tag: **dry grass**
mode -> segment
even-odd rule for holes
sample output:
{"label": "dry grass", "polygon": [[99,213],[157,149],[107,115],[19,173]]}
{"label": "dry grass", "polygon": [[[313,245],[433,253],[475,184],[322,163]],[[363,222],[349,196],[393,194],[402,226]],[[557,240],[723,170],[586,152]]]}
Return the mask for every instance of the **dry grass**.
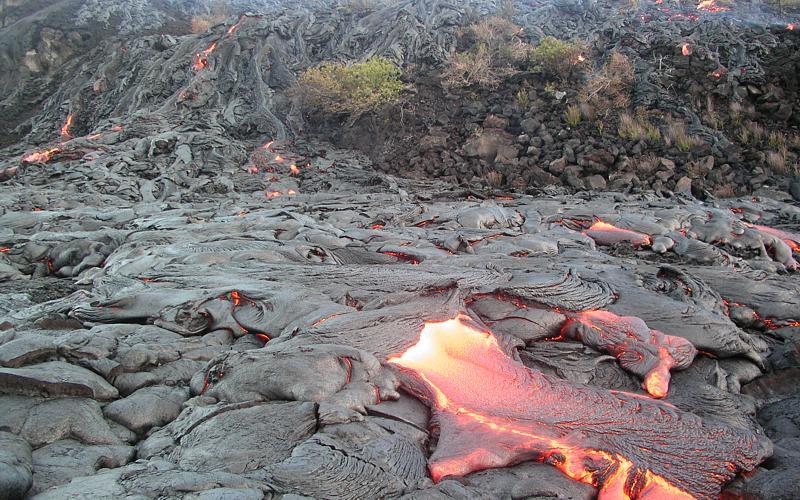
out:
{"label": "dry grass", "polygon": [[706,96],[703,117],[703,122],[708,126],[716,130],[720,130],[724,124],[723,120],[717,112],[712,97],[710,95]]}
{"label": "dry grass", "polygon": [[740,102],[736,101],[732,101],[729,106],[729,114],[731,123],[735,126],[738,126],[742,124],[744,117],[744,107]]}
{"label": "dry grass", "polygon": [[766,130],[763,126],[758,123],[754,121],[749,121],[745,123],[746,130],[748,130],[752,145],[753,144],[759,144],[765,139],[766,135]]}
{"label": "dry grass", "polygon": [[528,62],[532,47],[521,39],[522,29],[507,18],[492,16],[481,21],[471,26],[470,31],[476,45],[484,45],[491,55],[495,66],[520,64]]}
{"label": "dry grass", "polygon": [[201,34],[206,32],[211,27],[223,23],[231,14],[230,8],[227,2],[217,2],[209,14],[203,15],[193,16],[191,20],[191,32],[195,34]]}
{"label": "dry grass", "polygon": [[530,105],[530,100],[528,92],[526,88],[520,88],[517,92],[515,97],[517,109],[522,110],[527,110]]}
{"label": "dry grass", "polygon": [[787,174],[789,170],[787,163],[787,151],[784,149],[780,151],[768,151],[766,154],[765,160],[771,171],[774,173],[782,175]]}
{"label": "dry grass", "polygon": [[522,29],[507,18],[492,16],[460,31],[460,36],[470,47],[468,51],[452,53],[448,60],[447,65],[442,74],[442,83],[447,88],[478,86],[492,89],[497,87],[502,79],[514,72],[516,67],[526,66],[530,58],[531,46],[521,39]]}
{"label": "dry grass", "polygon": [[688,134],[685,123],[672,118],[667,123],[665,135],[666,143],[670,146],[674,145],[679,150],[683,152],[689,152],[698,142]]}
{"label": "dry grass", "polygon": [[629,113],[621,113],[618,129],[619,137],[625,140],[629,140],[636,141],[645,140],[651,143],[656,143],[660,141],[661,137],[660,130],[656,126],[651,123],[645,114],[639,113],[635,116]]}
{"label": "dry grass", "polygon": [[773,131],[768,134],[767,142],[770,147],[776,149],[785,148],[787,142],[785,134],[779,131]]}
{"label": "dry grass", "polygon": [[582,114],[579,106],[573,104],[566,107],[564,114],[565,120],[567,124],[571,127],[576,127],[580,123],[582,118]]}
{"label": "dry grass", "polygon": [[511,72],[511,68],[496,68],[492,66],[492,59],[486,47],[479,47],[473,51],[461,53],[453,53],[448,59],[447,65],[441,73],[443,87],[450,89],[477,86],[492,89],[497,87],[502,79]]}
{"label": "dry grass", "polygon": [[582,88],[579,94],[580,100],[592,107],[594,116],[605,117],[612,109],[624,109],[630,104],[631,92],[634,81],[634,69],[632,63],[624,54],[614,52],[604,66],[593,74]]}

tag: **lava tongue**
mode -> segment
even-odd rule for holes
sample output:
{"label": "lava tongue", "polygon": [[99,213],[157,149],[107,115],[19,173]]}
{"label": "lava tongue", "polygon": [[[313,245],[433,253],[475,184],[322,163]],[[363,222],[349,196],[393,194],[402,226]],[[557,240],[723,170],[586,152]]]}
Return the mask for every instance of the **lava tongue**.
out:
{"label": "lava tongue", "polygon": [[600,487],[600,498],[714,498],[737,472],[751,470],[771,453],[771,442],[749,432],[713,424],[661,402],[630,394],[570,383],[527,368],[508,357],[492,334],[480,331],[465,322],[465,316],[439,323],[426,323],[417,343],[400,356],[388,360],[398,368],[405,386],[430,404],[441,429],[437,448],[429,460],[429,468],[435,482],[449,475],[462,475],[479,470],[504,466],[531,459],[537,459],[554,465],[571,478]]}

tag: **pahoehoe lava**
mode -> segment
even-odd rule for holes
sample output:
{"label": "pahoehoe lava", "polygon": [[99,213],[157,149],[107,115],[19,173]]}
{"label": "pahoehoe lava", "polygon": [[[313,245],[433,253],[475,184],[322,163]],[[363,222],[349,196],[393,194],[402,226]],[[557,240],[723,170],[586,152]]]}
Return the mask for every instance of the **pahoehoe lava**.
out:
{"label": "pahoehoe lava", "polygon": [[[800,169],[800,13],[795,1],[751,0],[463,0],[31,0],[0,3],[0,499],[114,498],[244,499],[613,498],[800,498],[800,340]],[[340,92],[334,101],[322,99],[332,87]]]}

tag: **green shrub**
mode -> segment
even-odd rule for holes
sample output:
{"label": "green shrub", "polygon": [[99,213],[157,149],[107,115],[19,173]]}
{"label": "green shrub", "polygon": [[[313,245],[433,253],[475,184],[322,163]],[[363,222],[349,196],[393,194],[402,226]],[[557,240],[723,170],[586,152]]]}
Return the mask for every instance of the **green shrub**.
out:
{"label": "green shrub", "polygon": [[364,62],[347,64],[343,63],[330,63],[306,70],[300,75],[296,88],[306,105],[319,108],[330,113],[350,115],[354,119],[367,112],[377,111],[384,106],[396,102],[406,86],[399,80],[402,71],[387,59],[379,57],[373,57]]}
{"label": "green shrub", "polygon": [[541,71],[547,75],[567,82],[574,74],[575,67],[581,63],[585,47],[582,42],[573,41],[567,42],[549,36],[542,39],[536,47],[532,50],[531,55],[534,62]]}

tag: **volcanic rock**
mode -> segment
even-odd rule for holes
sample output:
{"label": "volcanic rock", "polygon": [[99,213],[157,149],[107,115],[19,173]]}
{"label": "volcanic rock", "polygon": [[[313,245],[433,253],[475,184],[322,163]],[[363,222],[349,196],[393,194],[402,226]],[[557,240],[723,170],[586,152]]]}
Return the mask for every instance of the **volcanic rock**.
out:
{"label": "volcanic rock", "polygon": [[103,408],[103,412],[106,417],[118,423],[139,434],[146,432],[154,426],[161,426],[172,421],[180,414],[182,405],[189,397],[188,390],[178,387],[155,386],[153,387],[145,387],[134,392],[130,396],[114,401]]}
{"label": "volcanic rock", "polygon": [[118,391],[104,379],[98,375],[86,369],[61,361],[53,361],[21,368],[0,368],[0,392],[8,394],[42,395],[48,397],[68,396],[87,397],[99,400],[108,400],[118,397]]}
{"label": "volcanic rock", "polygon": [[31,451],[30,445],[23,439],[10,432],[0,432],[0,489],[4,498],[12,500],[24,498],[33,483],[33,471]]}

